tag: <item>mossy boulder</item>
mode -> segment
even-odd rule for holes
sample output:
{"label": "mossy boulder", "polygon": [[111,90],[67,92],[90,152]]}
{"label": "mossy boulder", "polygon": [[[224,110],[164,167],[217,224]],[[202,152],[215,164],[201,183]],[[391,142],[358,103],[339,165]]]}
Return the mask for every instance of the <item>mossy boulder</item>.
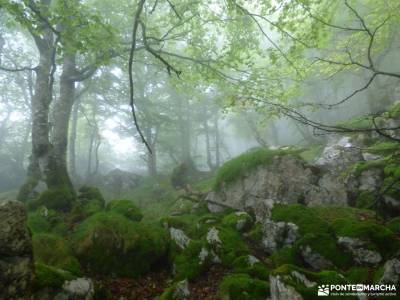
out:
{"label": "mossy boulder", "polygon": [[35,234],[32,239],[33,247],[33,251],[35,262],[41,263],[50,266],[67,271],[73,274],[77,275],[81,275],[80,265],[78,261],[72,254],[71,248],[67,241],[63,238],[59,236],[52,234]]}
{"label": "mossy boulder", "polygon": [[137,206],[130,200],[113,200],[107,204],[107,211],[114,213],[120,214],[124,216],[130,220],[140,222],[143,217],[143,215]]}
{"label": "mossy boulder", "polygon": [[105,209],[105,201],[103,196],[98,188],[84,185],[80,188],[78,197],[79,205],[76,209],[85,215],[82,217],[87,217],[92,215]]}
{"label": "mossy boulder", "polygon": [[227,266],[231,265],[235,258],[239,256],[246,255],[250,253],[250,251],[247,245],[244,241],[241,236],[237,231],[230,228],[220,226],[216,226],[210,228],[207,233],[206,237],[206,241],[208,248],[216,254],[222,263]]}
{"label": "mossy boulder", "polygon": [[265,264],[257,258],[251,255],[244,255],[246,256],[241,256],[235,259],[232,264],[234,272],[237,273],[242,273],[250,275],[252,278],[256,278],[264,280],[267,280],[269,275],[269,271]]}
{"label": "mossy boulder", "polygon": [[272,211],[272,220],[279,221],[292,222],[299,226],[300,237],[296,242],[293,250],[287,250],[274,254],[271,258],[275,265],[285,262],[292,263],[299,262],[299,256],[300,250],[307,246],[331,262],[337,267],[343,269],[347,269],[353,265],[354,254],[341,244],[338,244],[338,239],[345,237],[358,240],[362,242],[362,246],[365,250],[378,252],[384,258],[388,258],[394,255],[400,248],[400,241],[394,232],[383,225],[381,221],[376,218],[374,211],[347,207],[307,207],[300,205],[276,205]]}
{"label": "mossy boulder", "polygon": [[131,221],[122,215],[111,212],[106,213],[98,213],[90,217],[76,227],[72,235],[74,249],[81,263],[91,272],[103,274],[115,274],[119,276],[137,276],[150,270],[152,266],[160,262],[167,255],[168,238],[167,233],[160,227]]}
{"label": "mossy boulder", "polygon": [[291,222],[295,224],[299,227],[300,238],[294,243],[295,251],[290,254],[294,254],[293,259],[294,261],[304,248],[309,247],[324,258],[340,268],[344,268],[352,263],[351,256],[350,254],[344,252],[337,243],[335,234],[333,230],[323,217],[319,215],[317,210],[315,209],[295,204],[297,205],[276,205],[272,211],[272,219],[275,221]]}
{"label": "mossy boulder", "polygon": [[48,209],[52,209],[58,211],[67,212],[71,210],[73,206],[76,201],[75,194],[69,188],[65,187],[60,187],[56,188],[52,188],[47,190],[42,193],[35,199],[29,202],[28,203],[28,209],[33,210],[43,206]]}
{"label": "mossy boulder", "polygon": [[261,300],[269,298],[269,286],[268,282],[253,278],[246,274],[234,274],[232,275],[225,276],[219,286],[218,293],[219,298],[225,300]]}
{"label": "mossy boulder", "polygon": [[43,233],[47,233],[51,231],[52,226],[50,220],[45,215],[43,211],[38,210],[33,212],[29,212],[28,215],[27,224],[32,233],[32,234]]}
{"label": "mossy boulder", "polygon": [[400,217],[396,217],[392,219],[386,224],[386,227],[393,231],[395,233],[399,235],[400,235]]}
{"label": "mossy boulder", "polygon": [[45,207],[41,207],[35,211],[29,212],[28,217],[27,224],[32,233],[32,234],[45,233],[53,233],[57,235],[64,235],[69,231],[69,226],[65,220],[65,215],[61,213],[54,210],[49,210]]}
{"label": "mossy boulder", "polygon": [[41,263],[35,263],[35,274],[36,274],[34,286],[34,290],[39,290],[43,288],[60,288],[65,281],[73,280],[77,277],[67,271],[60,269]]}
{"label": "mossy boulder", "polygon": [[[284,284],[292,287],[305,299],[317,299],[321,298],[317,295],[317,286],[324,284],[348,284],[349,282],[344,276],[339,273],[335,271],[330,270],[326,270],[319,272],[312,272],[302,268],[292,265],[287,264],[279,267],[271,272],[271,276],[278,277],[282,280]],[[333,297],[330,298],[337,299],[343,299],[343,297]],[[356,297],[349,299],[357,299]]]}
{"label": "mossy boulder", "polygon": [[302,149],[289,148],[285,148],[274,150],[263,148],[256,148],[248,151],[224,163],[218,170],[215,178],[214,185],[214,190],[219,190],[223,186],[231,183],[244,176],[249,171],[263,165],[270,165],[273,161],[274,157],[289,155],[295,156],[299,158],[299,154],[304,150]]}
{"label": "mossy boulder", "polygon": [[174,258],[173,264],[175,273],[175,278],[179,280],[187,279],[191,280],[197,277],[201,274],[208,269],[212,261],[212,257],[206,247],[205,243],[201,241],[196,241],[192,240],[184,250]]}
{"label": "mossy boulder", "polygon": [[222,220],[221,225],[226,226],[242,232],[247,230],[251,228],[253,222],[252,218],[248,213],[244,212],[235,212],[225,216]]}

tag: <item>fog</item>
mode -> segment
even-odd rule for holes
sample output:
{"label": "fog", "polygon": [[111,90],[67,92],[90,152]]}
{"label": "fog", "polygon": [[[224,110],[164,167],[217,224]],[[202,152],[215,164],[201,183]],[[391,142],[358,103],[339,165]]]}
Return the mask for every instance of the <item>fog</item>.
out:
{"label": "fog", "polygon": [[[164,44],[142,50],[145,36],[140,32],[136,45],[139,49],[133,59],[133,84],[136,125],[133,120],[129,97],[128,52],[130,18],[121,12],[132,5],[124,2],[114,7],[107,1],[85,1],[88,14],[98,14],[104,18],[104,24],[87,24],[89,32],[72,31],[57,41],[49,34],[55,45],[51,92],[48,116],[48,140],[50,149],[65,148],[67,170],[74,185],[79,186],[117,169],[145,176],[169,175],[179,164],[191,162],[198,171],[212,173],[226,161],[252,148],[263,147],[301,146],[324,143],[329,134],[296,119],[291,113],[268,102],[278,103],[298,112],[310,120],[329,126],[383,111],[400,98],[399,79],[396,75],[400,65],[399,36],[395,34],[397,23],[393,22],[381,27],[382,36],[377,36],[371,54],[368,54],[368,38],[355,36],[359,43],[350,40],[346,30],[335,30],[320,23],[322,35],[312,42],[316,45],[300,50],[292,49],[302,34],[295,29],[283,28],[287,24],[279,18],[288,18],[276,3],[272,1],[270,20],[245,16],[252,9],[255,14],[263,12],[262,4],[254,1],[241,8],[244,16],[236,11],[225,10],[219,2],[212,3],[209,15],[204,11],[205,7],[198,7],[200,19],[209,18],[205,25],[190,21],[181,29],[170,28],[173,35],[165,28],[159,28],[149,23],[151,34],[164,31]],[[37,44],[38,38],[47,39],[41,32],[32,34],[33,27],[40,26],[40,19],[31,12],[26,15],[28,25],[20,20],[12,10],[2,9],[0,13],[0,148],[0,191],[17,190],[25,180],[28,167],[32,161],[34,124],[40,107],[32,103],[42,87],[38,86],[37,66],[41,67],[43,55]],[[72,93],[63,96],[63,79],[68,71],[68,57],[73,52],[74,71],[86,78],[72,82]],[[341,16],[334,8],[331,23],[341,27],[357,25],[359,21],[349,12]],[[372,70],[347,63],[343,53],[347,53],[349,60],[374,61],[374,69],[393,75],[377,74],[366,88]],[[151,17],[167,25],[172,16],[161,11]],[[324,57],[326,64],[312,71],[315,57]],[[90,32],[103,25],[109,32],[98,37]],[[56,129],[61,118],[67,118],[67,128]],[[182,4],[181,8],[189,16],[194,8]],[[58,18],[56,11],[49,19],[56,27]],[[215,19],[231,17],[233,21],[222,24]],[[102,60],[95,60],[106,52],[113,53]],[[369,9],[360,3],[355,6],[361,11]],[[24,1],[15,1],[25,11]],[[292,64],[304,70],[290,70]],[[85,17],[83,13],[76,17],[77,22]],[[336,69],[334,60],[343,61]],[[60,130],[67,134],[63,139],[59,136]],[[369,19],[372,27],[378,21]],[[334,104],[347,97],[340,105]]]}

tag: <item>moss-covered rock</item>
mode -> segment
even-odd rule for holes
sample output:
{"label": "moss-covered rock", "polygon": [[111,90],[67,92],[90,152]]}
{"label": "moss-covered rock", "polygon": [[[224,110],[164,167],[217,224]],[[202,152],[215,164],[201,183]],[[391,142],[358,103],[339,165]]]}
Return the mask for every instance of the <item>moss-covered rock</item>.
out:
{"label": "moss-covered rock", "polygon": [[28,213],[28,217],[27,224],[32,233],[33,234],[42,233],[46,233],[50,232],[52,227],[50,222],[48,218],[41,211],[37,210],[38,211],[30,212]]}
{"label": "moss-covered rock", "polygon": [[366,242],[366,246],[369,250],[373,250],[379,252],[385,259],[396,253],[400,247],[400,241],[392,231],[384,226],[379,224],[374,220],[368,220],[356,221],[343,218],[339,218],[332,223],[332,227],[337,235],[347,237],[356,238]]}
{"label": "moss-covered rock", "polygon": [[268,282],[253,278],[246,274],[234,274],[232,275],[225,276],[219,286],[218,295],[220,299],[227,300],[262,300],[268,298],[269,294],[269,286]]}
{"label": "moss-covered rock", "polygon": [[399,235],[400,233],[400,217],[396,217],[392,219],[386,224],[386,227],[393,231],[395,233]]}
{"label": "moss-covered rock", "polygon": [[64,235],[69,231],[69,226],[65,220],[65,215],[59,212],[53,210],[49,210],[45,207],[41,207],[35,211],[29,212],[28,217],[27,224],[33,234],[42,233],[53,233],[57,235]]}
{"label": "moss-covered rock", "polygon": [[375,198],[374,194],[369,191],[361,191],[356,198],[355,207],[359,208],[364,209],[372,208],[375,202]]}
{"label": "moss-covered rock", "polygon": [[103,274],[115,274],[121,276],[137,276],[146,272],[153,266],[166,256],[168,241],[167,233],[160,227],[131,221],[120,214],[110,212],[108,213],[98,213],[90,217],[76,227],[72,236],[75,251],[82,264],[90,271]]}
{"label": "moss-covered rock", "polygon": [[267,280],[269,275],[269,271],[265,265],[260,260],[255,257],[251,255],[245,255],[247,256],[242,256],[237,258],[234,260],[232,265],[235,272],[236,273],[242,273],[250,275],[252,278],[256,278],[264,280]]}
{"label": "moss-covered rock", "polygon": [[60,288],[65,281],[73,280],[77,277],[67,271],[60,269],[41,263],[35,263],[35,272],[36,274],[34,286],[35,290],[38,290],[42,288],[46,288],[50,287],[55,288]]}
{"label": "moss-covered rock", "polygon": [[100,203],[99,204],[103,207],[105,206],[105,202],[104,198],[102,194],[98,188],[84,185],[79,190],[78,198],[80,202],[91,202],[95,201]]}
{"label": "moss-covered rock", "polygon": [[248,151],[231,160],[230,160],[225,163],[219,168],[215,178],[214,186],[214,190],[219,190],[222,186],[222,185],[231,183],[245,175],[248,171],[257,167],[261,165],[267,165],[272,163],[274,157],[278,156],[291,155],[299,156],[303,149],[286,148],[275,150],[264,148],[257,148]]}
{"label": "moss-covered rock", "polygon": [[84,185],[80,188],[78,198],[79,205],[73,208],[76,215],[81,215],[80,219],[86,218],[96,213],[103,211],[105,207],[105,201],[103,196],[98,188]]}
{"label": "moss-covered rock", "polygon": [[55,188],[49,189],[40,194],[36,199],[29,202],[28,207],[29,209],[34,210],[38,208],[43,206],[48,209],[52,209],[58,211],[66,212],[70,211],[76,201],[74,193],[70,189],[66,187]]}
{"label": "moss-covered rock", "polygon": [[72,254],[71,248],[66,240],[60,237],[53,234],[35,234],[32,239],[34,258],[36,262],[44,264],[60,269],[62,269],[76,275],[81,275],[80,266],[78,261]]}
{"label": "moss-covered rock", "polygon": [[244,255],[250,254],[250,251],[247,245],[243,240],[240,234],[235,230],[228,228],[220,226],[211,227],[207,233],[206,237],[206,241],[208,246],[218,257],[224,265],[229,266],[231,265],[235,258]]}
{"label": "moss-covered rock", "polygon": [[[317,299],[321,298],[317,295],[317,286],[323,284],[346,284],[350,282],[346,278],[336,271],[326,270],[319,272],[312,272],[302,268],[292,265],[287,264],[279,267],[271,272],[271,275],[278,276],[282,279],[284,283],[295,288],[296,291],[305,299]],[[343,299],[343,297],[335,297],[331,296],[332,299]],[[355,297],[348,299],[357,299]]]}
{"label": "moss-covered rock", "polygon": [[252,219],[250,215],[248,213],[244,212],[236,212],[227,215],[223,218],[221,224],[239,231],[245,231],[252,227]]}
{"label": "moss-covered rock", "polygon": [[124,216],[132,221],[136,221],[139,222],[143,218],[143,214],[141,213],[139,209],[132,201],[128,200],[113,200],[107,204],[107,211],[114,213],[120,214]]}
{"label": "moss-covered rock", "polygon": [[205,244],[200,241],[196,241],[192,240],[184,250],[179,254],[175,258],[173,262],[174,270],[175,274],[175,278],[179,280],[188,279],[190,280],[196,278],[206,270],[207,270],[211,263],[212,257],[207,249]]}
{"label": "moss-covered rock", "polygon": [[291,222],[296,224],[299,228],[300,237],[296,242],[294,246],[295,247],[296,255],[308,246],[324,258],[341,268],[351,265],[351,255],[345,252],[338,246],[334,232],[327,221],[320,216],[317,209],[306,207],[302,205],[276,205],[272,211],[272,219],[275,221]]}

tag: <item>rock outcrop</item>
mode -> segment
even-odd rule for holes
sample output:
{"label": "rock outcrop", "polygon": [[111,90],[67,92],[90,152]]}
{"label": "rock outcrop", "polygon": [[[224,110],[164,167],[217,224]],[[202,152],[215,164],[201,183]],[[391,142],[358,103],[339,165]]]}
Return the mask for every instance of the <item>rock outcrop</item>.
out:
{"label": "rock outcrop", "polygon": [[285,284],[281,279],[279,275],[277,276],[270,276],[269,281],[270,279],[270,290],[271,300],[285,300],[289,299],[294,300],[303,300],[303,297],[298,293],[294,287]]}
{"label": "rock outcrop", "polygon": [[[383,183],[384,176],[382,168],[356,168],[357,164],[377,164],[382,157],[369,152],[368,147],[360,136],[349,137],[336,135],[330,138],[319,158],[312,163],[308,163],[297,154],[282,150],[275,150],[267,149],[263,150],[272,157],[264,163],[260,163],[253,167],[244,170],[242,175],[225,182],[221,179],[217,188],[210,192],[206,198],[210,211],[219,212],[229,207],[240,210],[252,211],[258,221],[270,217],[270,212],[275,203],[288,204],[299,203],[311,206],[342,206],[353,205],[359,192],[369,192],[374,193],[378,192]],[[236,164],[247,164],[246,160],[242,163],[243,157],[238,157]],[[395,203],[392,199],[385,196],[386,202]],[[246,154],[251,163],[252,151]],[[225,170],[226,173],[233,172],[236,165],[230,170]]]}
{"label": "rock outcrop", "polygon": [[16,202],[10,201],[0,204],[0,299],[15,300],[24,300],[30,298],[31,287],[34,277],[34,271],[32,253],[32,245],[30,233],[26,225],[27,216],[23,204]]}
{"label": "rock outcrop", "polygon": [[298,235],[298,226],[292,223],[279,222],[275,222],[267,218],[263,223],[262,232],[263,230],[262,245],[263,249],[268,253],[271,254],[281,248],[287,246],[291,246],[295,242]]}

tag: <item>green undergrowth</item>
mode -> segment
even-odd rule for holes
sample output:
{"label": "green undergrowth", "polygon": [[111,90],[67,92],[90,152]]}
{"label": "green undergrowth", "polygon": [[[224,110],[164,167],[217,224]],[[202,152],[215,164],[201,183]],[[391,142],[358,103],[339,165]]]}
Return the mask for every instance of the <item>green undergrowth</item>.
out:
{"label": "green undergrowth", "polygon": [[138,222],[134,222],[119,214],[111,212],[98,213],[90,217],[76,227],[72,235],[72,239],[75,252],[81,263],[86,268],[91,272],[103,274],[115,274],[121,276],[137,276],[149,271],[151,267],[163,259],[167,252],[168,238],[165,230],[158,226]]}
{"label": "green undergrowth", "polygon": [[241,256],[235,259],[232,264],[233,270],[237,273],[247,274],[253,278],[257,278],[263,280],[268,280],[269,275],[269,271],[265,264],[261,261],[250,255],[244,255],[246,256]]}
{"label": "green undergrowth", "polygon": [[159,176],[156,178],[152,178],[148,177],[141,180],[140,184],[132,190],[123,194],[120,198],[125,199],[132,200],[135,205],[139,208],[143,215],[143,221],[147,222],[148,221],[152,222],[154,221],[170,215],[173,211],[175,202],[179,195],[180,191],[175,190],[171,185],[169,176]]}
{"label": "green undergrowth", "polygon": [[59,236],[51,234],[37,234],[32,237],[34,259],[35,262],[44,264],[60,269],[64,270],[76,275],[81,275],[81,270],[80,265],[77,259],[72,255],[72,251],[70,247],[69,242],[65,239]]}
{"label": "green undergrowth", "polygon": [[[285,264],[273,270],[271,274],[274,276],[279,276],[283,282],[295,288],[298,293],[302,295],[303,299],[321,299],[317,294],[317,286],[323,284],[346,284],[350,282],[336,271],[326,270],[319,272],[313,272],[300,267],[288,264]],[[307,286],[292,274],[296,272],[303,275],[310,281],[315,283],[316,285],[307,287]],[[358,299],[355,297],[330,296],[330,299]]]}
{"label": "green undergrowth", "polygon": [[258,148],[256,149],[250,150],[224,163],[218,170],[215,179],[214,186],[214,190],[219,190],[224,184],[228,184],[232,182],[245,175],[248,171],[257,167],[261,165],[267,165],[272,163],[274,157],[288,155],[292,155],[299,156],[300,153],[304,151],[304,149],[288,148],[284,148],[276,150],[273,150],[265,148]]}
{"label": "green undergrowth", "polygon": [[219,299],[244,300],[261,300],[269,298],[269,283],[252,277],[246,274],[233,274],[224,277],[222,281],[219,285],[218,292]]}
{"label": "green undergrowth", "polygon": [[137,206],[130,200],[113,200],[107,204],[107,211],[114,213],[120,214],[132,221],[140,221],[143,217],[143,215]]}
{"label": "green undergrowth", "polygon": [[65,281],[72,280],[77,277],[67,271],[63,270],[41,263],[35,263],[35,274],[34,289],[39,290],[43,288],[60,288]]}
{"label": "green undergrowth", "polygon": [[33,210],[43,206],[49,209],[52,209],[58,211],[66,212],[70,211],[76,202],[75,195],[66,187],[62,187],[56,188],[49,189],[41,193],[36,199],[32,200],[27,203],[28,209]]}
{"label": "green undergrowth", "polygon": [[299,263],[299,247],[308,245],[313,250],[332,262],[335,266],[341,269],[348,269],[353,263],[351,255],[340,247],[337,243],[337,237],[342,236],[360,239],[365,242],[366,248],[378,251],[384,258],[388,258],[393,255],[400,247],[400,241],[396,235],[388,228],[382,225],[380,221],[376,219],[373,211],[346,207],[307,207],[300,205],[277,205],[273,208],[272,215],[272,219],[276,221],[293,222],[299,227],[300,238],[296,242],[292,249],[283,249],[272,255],[271,259],[276,266],[283,263]]}

